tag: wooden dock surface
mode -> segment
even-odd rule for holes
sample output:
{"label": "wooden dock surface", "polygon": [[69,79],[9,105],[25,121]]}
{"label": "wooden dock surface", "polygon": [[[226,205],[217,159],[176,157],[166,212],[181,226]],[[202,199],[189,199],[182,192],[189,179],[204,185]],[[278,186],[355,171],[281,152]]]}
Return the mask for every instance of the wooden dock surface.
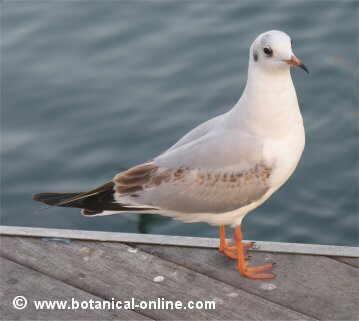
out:
{"label": "wooden dock surface", "polygon": [[[268,280],[252,280],[241,276],[235,269],[235,261],[229,259],[211,247],[181,246],[73,239],[52,239],[36,236],[5,235],[2,229],[0,252],[1,270],[0,292],[1,300],[0,320],[203,320],[359,320],[359,258],[340,257],[334,256],[279,253],[258,250],[250,252],[252,265],[276,262],[275,270],[276,279]],[[216,300],[216,310],[104,310],[36,310],[30,301],[35,300],[68,300],[74,298],[79,301],[92,299],[97,300],[127,300],[133,297],[140,300],[154,300],[158,298],[183,302],[203,300]],[[25,296],[29,302],[28,306],[22,310],[13,309],[12,300],[19,295]],[[195,238],[201,245],[201,238]]]}

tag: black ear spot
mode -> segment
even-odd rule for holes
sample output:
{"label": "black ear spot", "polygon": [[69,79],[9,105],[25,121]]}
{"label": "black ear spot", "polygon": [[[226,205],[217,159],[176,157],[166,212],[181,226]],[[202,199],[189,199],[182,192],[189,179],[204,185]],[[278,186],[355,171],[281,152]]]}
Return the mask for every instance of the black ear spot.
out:
{"label": "black ear spot", "polygon": [[254,51],[253,56],[253,58],[255,62],[258,61],[258,55],[256,51]]}

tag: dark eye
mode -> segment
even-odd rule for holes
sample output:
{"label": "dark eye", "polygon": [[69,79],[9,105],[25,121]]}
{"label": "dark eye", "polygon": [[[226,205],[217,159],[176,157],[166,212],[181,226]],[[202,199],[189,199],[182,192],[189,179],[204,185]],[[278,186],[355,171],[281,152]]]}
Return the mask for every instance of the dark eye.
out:
{"label": "dark eye", "polygon": [[273,50],[271,48],[267,47],[266,46],[263,50],[264,53],[269,57],[273,55]]}

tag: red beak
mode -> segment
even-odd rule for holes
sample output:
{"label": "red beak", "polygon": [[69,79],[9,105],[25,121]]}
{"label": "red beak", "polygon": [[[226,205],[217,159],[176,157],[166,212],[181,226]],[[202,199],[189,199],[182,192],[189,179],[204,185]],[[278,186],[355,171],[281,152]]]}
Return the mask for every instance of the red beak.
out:
{"label": "red beak", "polygon": [[294,66],[298,67],[302,69],[306,72],[309,73],[309,72],[306,66],[294,55],[292,55],[290,60],[285,60],[283,61],[292,66]]}

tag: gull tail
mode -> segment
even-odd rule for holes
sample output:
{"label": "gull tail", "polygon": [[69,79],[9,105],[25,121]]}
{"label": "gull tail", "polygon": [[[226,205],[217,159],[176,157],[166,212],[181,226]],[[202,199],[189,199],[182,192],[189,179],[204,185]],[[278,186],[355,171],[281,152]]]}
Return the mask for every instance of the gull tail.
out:
{"label": "gull tail", "polygon": [[40,193],[33,196],[34,200],[53,206],[78,208],[82,209],[81,213],[86,216],[105,215],[110,215],[105,212],[112,212],[111,215],[115,212],[125,212],[136,211],[153,210],[153,208],[122,204],[115,202],[114,195],[114,182],[109,182],[95,189],[86,192],[72,193]]}

